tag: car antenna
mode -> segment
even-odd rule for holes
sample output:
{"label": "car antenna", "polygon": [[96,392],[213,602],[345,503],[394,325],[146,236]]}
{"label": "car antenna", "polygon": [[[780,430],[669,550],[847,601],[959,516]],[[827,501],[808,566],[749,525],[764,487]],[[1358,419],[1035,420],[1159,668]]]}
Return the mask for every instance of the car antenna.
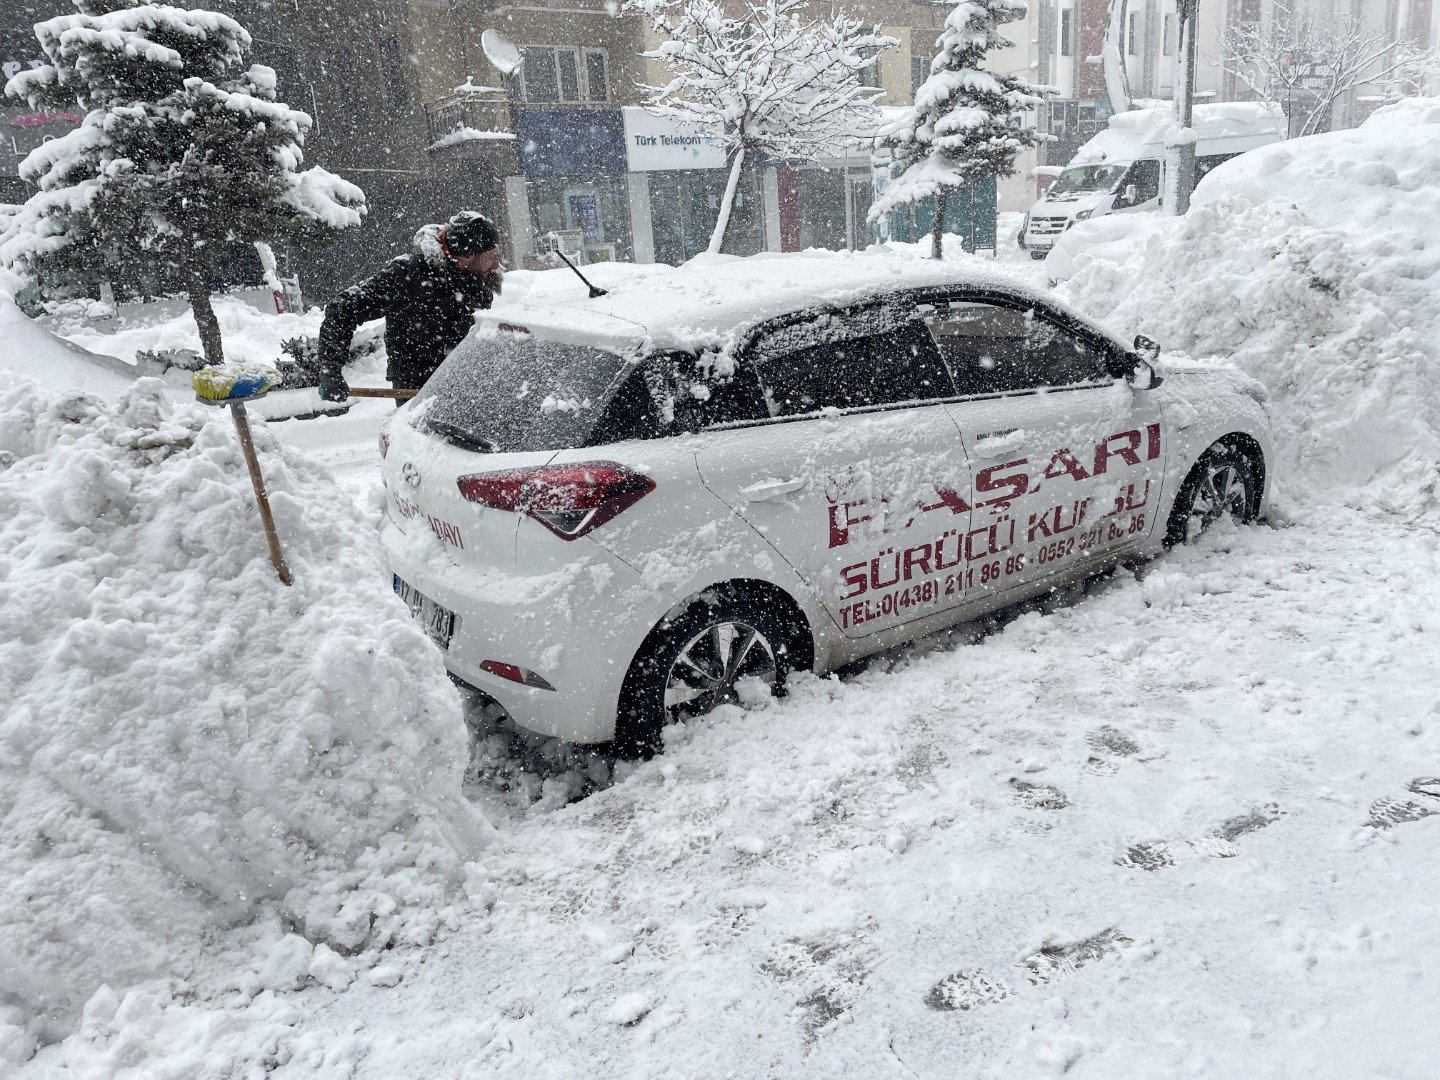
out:
{"label": "car antenna", "polygon": [[590,298],[595,298],[606,295],[608,291],[596,286],[589,281],[557,246],[554,251],[588,288]]}

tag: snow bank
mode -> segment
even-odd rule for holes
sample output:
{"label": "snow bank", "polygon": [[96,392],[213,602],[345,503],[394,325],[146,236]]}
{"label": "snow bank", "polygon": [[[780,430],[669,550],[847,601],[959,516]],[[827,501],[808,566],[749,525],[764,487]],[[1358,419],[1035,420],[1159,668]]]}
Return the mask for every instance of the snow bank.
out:
{"label": "snow bank", "polygon": [[1436,510],[1440,470],[1440,104],[1431,100],[1380,111],[1360,129],[1323,134],[1261,148],[1218,167],[1198,186],[1191,212],[1178,220],[1145,215],[1101,219],[1075,227],[1063,240],[1053,271],[1072,272],[1060,295],[1122,334],[1147,333],[1174,350],[1230,360],[1269,386],[1291,495],[1343,493],[1350,501],[1412,516]]}
{"label": "snow bank", "polygon": [[392,593],[375,536],[326,473],[278,449],[262,425],[256,434],[294,587],[281,586],[268,559],[235,433],[225,412],[169,404],[158,380],[141,380],[110,405],[83,394],[51,395],[26,382],[0,398],[0,693],[0,1062],[73,1028],[79,1008],[104,984],[119,988],[154,975],[184,973],[205,938],[269,912],[272,924],[294,929],[300,976],[333,981],[334,955],[431,938],[453,914],[446,907],[464,859],[483,845],[489,827],[459,793],[468,744],[459,701],[438,655]]}

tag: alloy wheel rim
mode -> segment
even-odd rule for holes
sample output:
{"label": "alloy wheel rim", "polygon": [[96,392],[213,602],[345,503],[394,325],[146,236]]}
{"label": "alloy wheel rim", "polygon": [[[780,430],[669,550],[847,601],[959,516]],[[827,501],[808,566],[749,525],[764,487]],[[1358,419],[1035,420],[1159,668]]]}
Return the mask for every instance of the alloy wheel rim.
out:
{"label": "alloy wheel rim", "polygon": [[664,701],[666,715],[671,720],[701,715],[720,705],[739,701],[738,684],[744,678],[760,678],[774,690],[778,682],[778,668],[772,646],[762,633],[749,624],[737,621],[724,621],[709,626],[688,641],[672,663],[666,679]]}
{"label": "alloy wheel rim", "polygon": [[1225,516],[1243,521],[1247,515],[1249,496],[1248,489],[1239,469],[1231,463],[1221,463],[1209,469],[1195,492],[1191,508],[1191,518],[1193,523],[1197,518],[1200,531],[1207,528]]}

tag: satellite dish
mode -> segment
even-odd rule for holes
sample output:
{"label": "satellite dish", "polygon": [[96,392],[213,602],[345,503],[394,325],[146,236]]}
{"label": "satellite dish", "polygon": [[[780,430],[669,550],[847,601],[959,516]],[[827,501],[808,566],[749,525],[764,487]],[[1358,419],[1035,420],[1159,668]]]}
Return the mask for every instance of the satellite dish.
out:
{"label": "satellite dish", "polygon": [[523,62],[522,55],[518,47],[502,34],[492,29],[485,29],[481,36],[482,49],[486,57],[492,65],[505,75],[512,75],[520,68]]}

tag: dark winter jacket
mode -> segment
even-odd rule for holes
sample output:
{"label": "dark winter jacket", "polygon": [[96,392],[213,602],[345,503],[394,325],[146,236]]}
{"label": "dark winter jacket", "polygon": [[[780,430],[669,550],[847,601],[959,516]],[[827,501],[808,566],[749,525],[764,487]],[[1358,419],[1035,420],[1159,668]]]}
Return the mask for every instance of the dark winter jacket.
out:
{"label": "dark winter jacket", "polygon": [[319,357],[321,369],[338,373],[347,361],[354,332],[362,323],[383,317],[387,320],[384,335],[388,358],[387,377],[396,387],[419,388],[470,330],[475,310],[489,308],[502,283],[498,273],[482,279],[460,270],[443,252],[437,237],[439,227],[431,225],[419,231],[415,239],[415,250],[391,261],[381,272],[349,289],[327,305],[319,336]]}

